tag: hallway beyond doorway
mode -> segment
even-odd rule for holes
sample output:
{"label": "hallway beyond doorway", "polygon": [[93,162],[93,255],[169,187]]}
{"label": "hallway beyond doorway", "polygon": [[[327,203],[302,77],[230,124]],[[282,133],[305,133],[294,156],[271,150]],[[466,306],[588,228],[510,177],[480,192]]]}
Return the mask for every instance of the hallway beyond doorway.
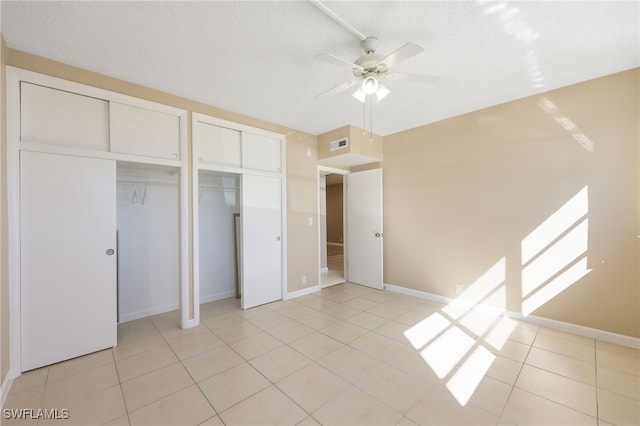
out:
{"label": "hallway beyond doorway", "polygon": [[327,247],[327,270],[321,272],[321,284],[322,288],[345,282],[344,275],[344,254],[342,245],[328,244]]}

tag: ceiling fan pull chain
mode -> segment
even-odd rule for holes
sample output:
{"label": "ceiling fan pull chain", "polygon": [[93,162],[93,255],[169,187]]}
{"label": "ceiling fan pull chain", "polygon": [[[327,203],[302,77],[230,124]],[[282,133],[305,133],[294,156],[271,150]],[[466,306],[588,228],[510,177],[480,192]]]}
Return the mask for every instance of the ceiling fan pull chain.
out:
{"label": "ceiling fan pull chain", "polygon": [[367,98],[365,95],[365,102],[363,102],[363,125],[362,132],[363,136],[366,135],[366,110]]}
{"label": "ceiling fan pull chain", "polygon": [[373,104],[374,106],[373,96],[371,95],[368,96],[371,98],[370,100],[370,141],[373,141],[373,135],[372,131],[373,125]]}

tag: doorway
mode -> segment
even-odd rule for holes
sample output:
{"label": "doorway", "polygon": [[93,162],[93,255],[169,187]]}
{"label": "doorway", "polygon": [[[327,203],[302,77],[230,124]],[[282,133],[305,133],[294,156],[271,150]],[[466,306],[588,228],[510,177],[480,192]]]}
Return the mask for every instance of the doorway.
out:
{"label": "doorway", "polygon": [[[348,281],[381,290],[383,289],[383,233],[382,194],[382,169],[378,168],[353,173],[345,170],[318,165],[319,209],[318,221],[319,243],[319,281],[322,288]],[[342,232],[330,234],[328,217],[332,208],[341,212]],[[335,198],[342,199],[342,209],[330,205]]]}
{"label": "doorway", "polygon": [[320,282],[322,288],[345,282],[347,278],[345,272],[346,259],[345,216],[346,211],[345,200],[345,187],[346,179],[344,178],[348,171],[320,166],[319,171],[319,222],[320,260]]}

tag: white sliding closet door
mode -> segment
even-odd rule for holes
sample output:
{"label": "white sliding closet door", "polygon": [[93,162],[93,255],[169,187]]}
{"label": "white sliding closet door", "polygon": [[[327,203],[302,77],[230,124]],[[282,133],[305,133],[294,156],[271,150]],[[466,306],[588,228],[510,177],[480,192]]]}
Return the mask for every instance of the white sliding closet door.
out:
{"label": "white sliding closet door", "polygon": [[242,227],[242,308],[245,309],[282,299],[282,231],[281,178],[277,177],[244,174],[242,178],[242,211],[241,215]]}
{"label": "white sliding closet door", "polygon": [[116,166],[115,161],[22,151],[21,156],[21,304],[22,372],[110,347],[116,345]]}

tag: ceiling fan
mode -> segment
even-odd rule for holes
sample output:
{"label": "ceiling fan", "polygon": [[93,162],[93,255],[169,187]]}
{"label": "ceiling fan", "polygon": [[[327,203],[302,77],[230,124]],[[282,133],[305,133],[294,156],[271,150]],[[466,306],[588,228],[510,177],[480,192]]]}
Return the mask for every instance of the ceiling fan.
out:
{"label": "ceiling fan", "polygon": [[341,67],[349,68],[352,72],[354,78],[315,96],[315,99],[326,96],[336,94],[354,86],[361,80],[361,84],[352,96],[364,103],[367,96],[375,94],[379,102],[391,91],[379,81],[383,79],[411,81],[430,84],[435,83],[440,79],[436,76],[400,73],[390,71],[391,68],[423,51],[422,47],[414,43],[408,42],[393,52],[385,56],[376,53],[377,37],[367,37],[360,42],[365,53],[352,62],[327,53],[319,55],[316,58]]}

